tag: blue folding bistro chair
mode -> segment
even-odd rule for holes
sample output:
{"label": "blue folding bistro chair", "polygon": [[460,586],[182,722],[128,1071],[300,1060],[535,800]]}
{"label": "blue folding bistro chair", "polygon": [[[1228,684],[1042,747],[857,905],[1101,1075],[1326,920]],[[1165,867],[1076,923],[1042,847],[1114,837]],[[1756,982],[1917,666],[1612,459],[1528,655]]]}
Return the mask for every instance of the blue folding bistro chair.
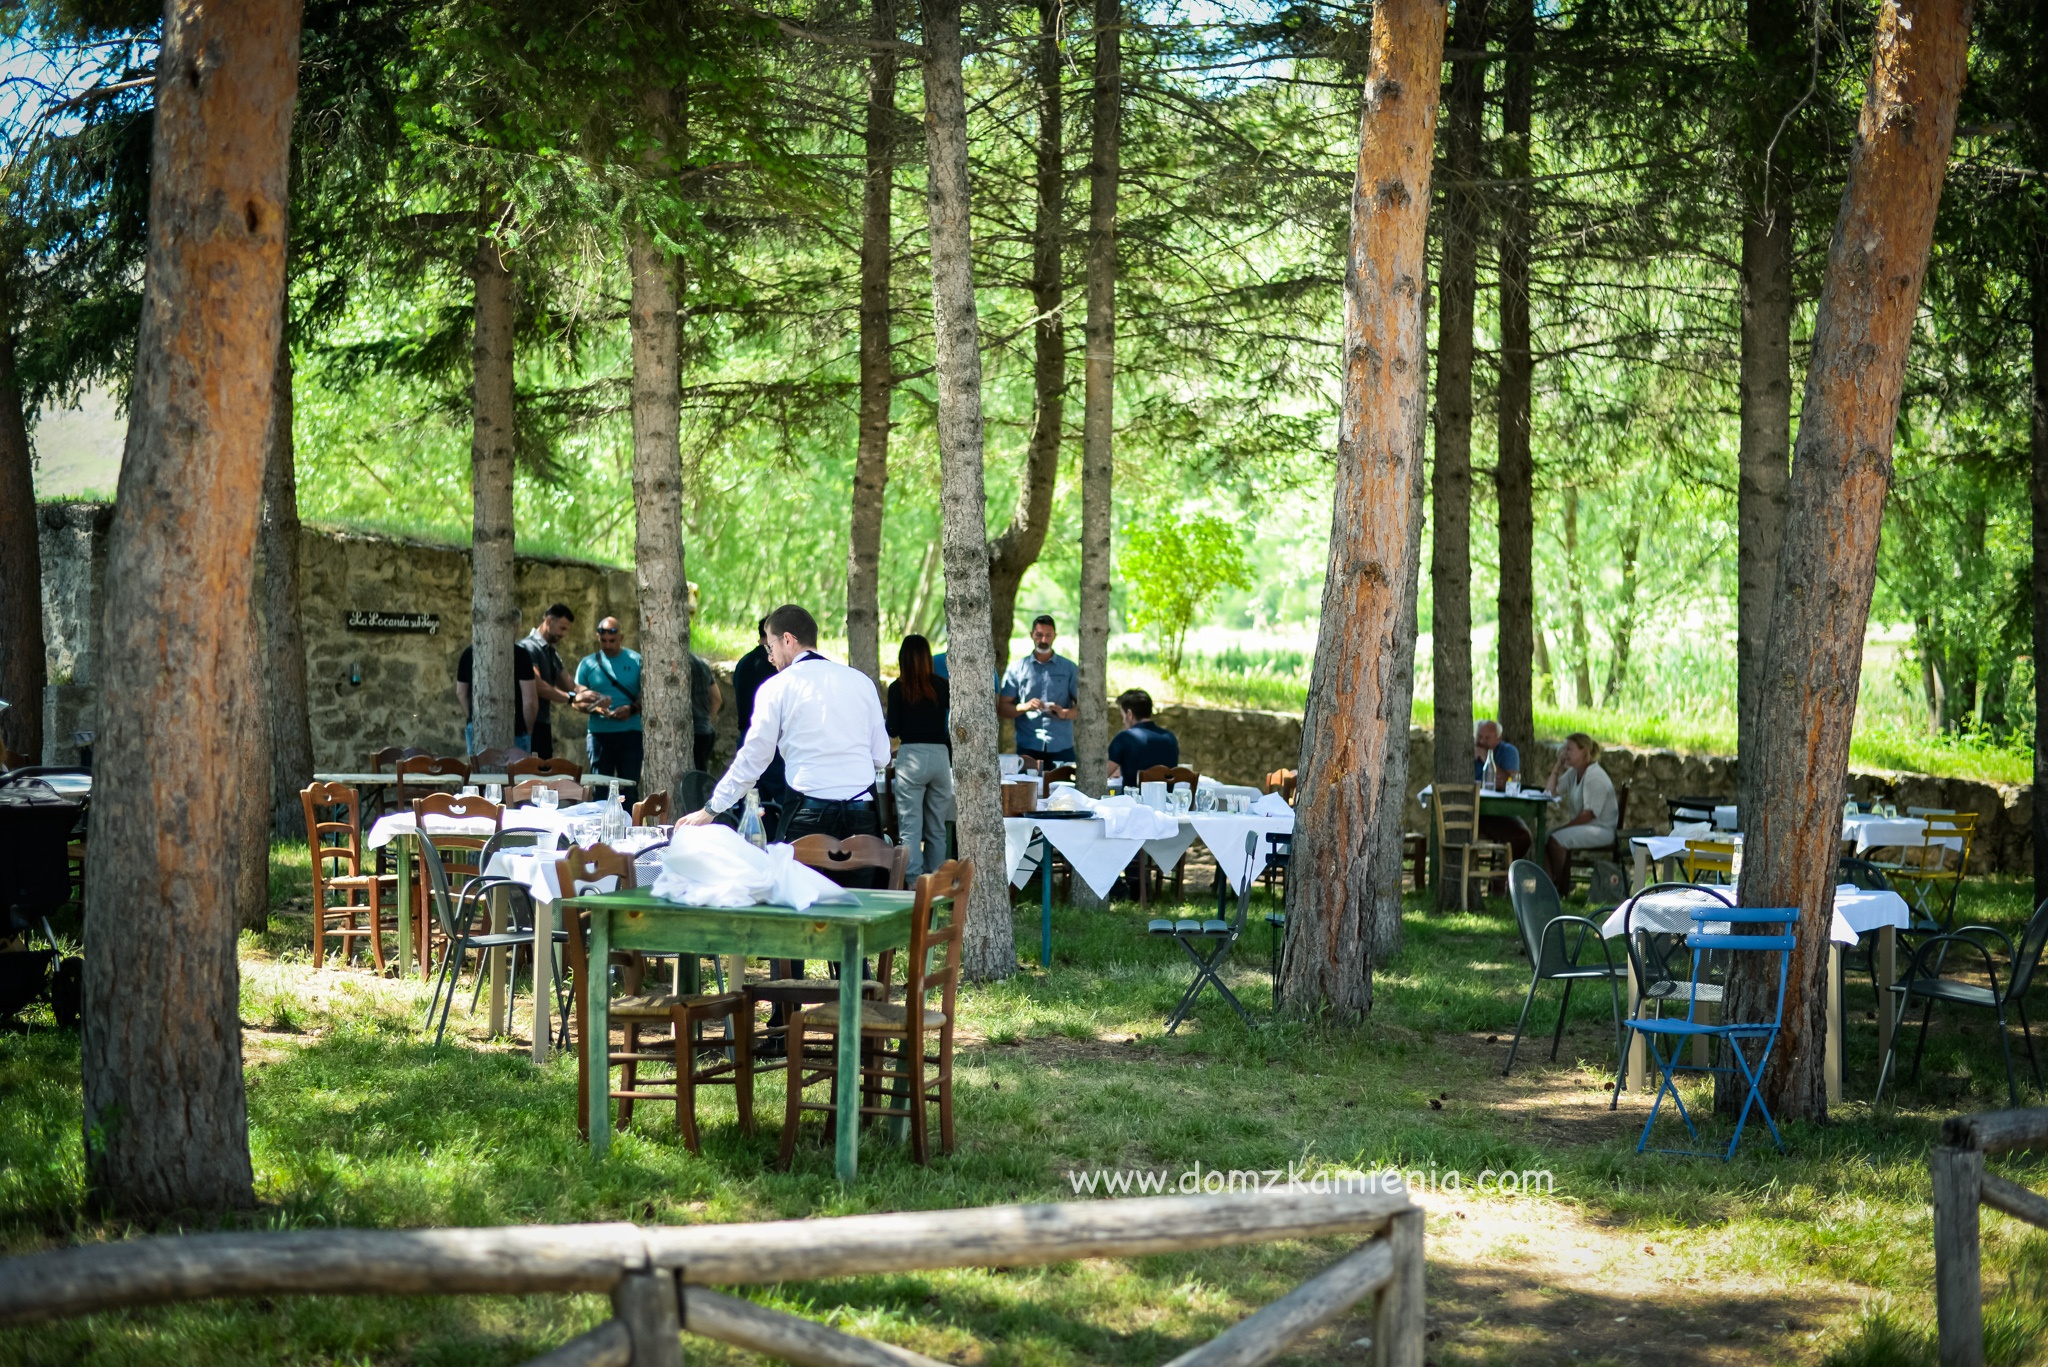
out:
{"label": "blue folding bistro chair", "polygon": [[[1699,926],[1686,936],[1686,947],[1692,951],[1692,984],[1685,1017],[1630,1019],[1626,1027],[1642,1035],[1661,1076],[1660,1085],[1638,1143],[1637,1153],[1645,1152],[1663,1098],[1670,1096],[1694,1141],[1699,1134],[1677,1090],[1673,1074],[1679,1067],[1679,1055],[1688,1042],[1703,1037],[1725,1041],[1729,1064],[1697,1071],[1728,1072],[1742,1077],[1746,1093],[1724,1161],[1732,1160],[1752,1106],[1763,1117],[1781,1153],[1785,1146],[1759,1090],[1760,1080],[1781,1027],[1786,982],[1794,937],[1790,928],[1800,916],[1796,908],[1745,908],[1703,907],[1692,910],[1691,917]],[[1697,1020],[1702,973],[1711,953],[1735,954],[1754,952],[1779,954],[1777,1002],[1768,1021],[1722,1021],[1710,1023]],[[1783,926],[1778,934],[1744,934],[1707,932],[1704,924],[1711,921]],[[1759,1039],[1763,1045],[1753,1065],[1746,1057],[1741,1043]],[[1693,1150],[1657,1149],[1690,1156],[1717,1156]],[[1668,1056],[1659,1046],[1660,1041],[1670,1044]]]}

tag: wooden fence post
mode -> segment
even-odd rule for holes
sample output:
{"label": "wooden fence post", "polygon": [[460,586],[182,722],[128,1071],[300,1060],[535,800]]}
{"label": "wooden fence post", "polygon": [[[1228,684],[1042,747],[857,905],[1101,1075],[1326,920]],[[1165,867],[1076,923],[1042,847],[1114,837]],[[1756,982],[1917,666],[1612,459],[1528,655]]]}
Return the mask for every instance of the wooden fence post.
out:
{"label": "wooden fence post", "polygon": [[1420,1208],[1410,1208],[1392,1216],[1385,1234],[1393,1259],[1393,1279],[1377,1298],[1372,1349],[1375,1367],[1423,1367],[1425,1343],[1423,1229],[1424,1213]]}
{"label": "wooden fence post", "polygon": [[1933,1191],[1939,1367],[1984,1367],[1979,1231],[1979,1208],[1985,1156],[1980,1150],[1943,1146],[1933,1148],[1930,1161]]}
{"label": "wooden fence post", "polygon": [[682,1367],[681,1314],[677,1296],[676,1272],[669,1269],[657,1268],[625,1275],[611,1293],[615,1316],[626,1327],[632,1342],[631,1367]]}

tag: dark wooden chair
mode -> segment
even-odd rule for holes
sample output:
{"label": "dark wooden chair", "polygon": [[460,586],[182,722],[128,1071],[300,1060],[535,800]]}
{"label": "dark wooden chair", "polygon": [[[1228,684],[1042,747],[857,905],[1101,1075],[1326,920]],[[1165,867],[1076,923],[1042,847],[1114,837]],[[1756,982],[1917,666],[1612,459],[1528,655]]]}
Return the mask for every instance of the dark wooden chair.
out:
{"label": "dark wooden chair", "polygon": [[1265,785],[1268,792],[1278,792],[1290,806],[1294,802],[1298,778],[1298,771],[1293,769],[1278,769],[1266,775]]}
{"label": "dark wooden chair", "polygon": [[[953,1047],[964,913],[974,874],[972,862],[948,861],[937,872],[919,877],[906,962],[906,982],[902,1000],[863,1000],[860,1021],[863,1102],[858,1113],[864,1117],[903,1118],[909,1119],[913,1159],[922,1165],[930,1161],[928,1106],[938,1106],[941,1153],[953,1151]],[[790,1026],[785,1115],[778,1165],[787,1168],[794,1154],[802,1111],[811,1110],[836,1114],[839,1036],[839,1009],[836,1003],[809,1008],[794,1015]],[[806,1087],[826,1082],[835,1095],[824,1104],[803,1102]]]}
{"label": "dark wooden chair", "polygon": [[527,755],[507,765],[504,770],[508,778],[564,776],[580,780],[584,769],[580,762],[567,758],[545,758]]}
{"label": "dark wooden chair", "polygon": [[1076,764],[1069,762],[1055,765],[1044,772],[1044,781],[1048,789],[1052,783],[1062,781],[1071,782],[1076,781],[1078,769]]}
{"label": "dark wooden chair", "polygon": [[1430,804],[1436,831],[1439,854],[1439,879],[1456,879],[1459,910],[1469,910],[1471,886],[1507,874],[1510,850],[1507,845],[1479,839],[1480,789],[1476,784],[1434,784]]}
{"label": "dark wooden chair", "polygon": [[397,778],[392,805],[403,809],[424,794],[447,790],[450,785],[434,784],[407,784],[407,777],[429,777],[458,776],[457,788],[467,780],[472,771],[466,759],[461,757],[440,757],[429,755],[416,755],[399,759],[393,768]]}
{"label": "dark wooden chair", "polygon": [[567,777],[539,778],[525,777],[513,782],[507,800],[512,806],[534,802],[537,790],[553,789],[562,804],[574,804],[589,800],[589,790],[575,779]]}
{"label": "dark wooden chair", "polygon": [[381,772],[403,760],[431,755],[431,751],[418,747],[385,746],[375,751],[370,755],[370,767],[373,772]]}
{"label": "dark wooden chair", "polygon": [[530,757],[531,752],[516,746],[486,749],[469,757],[471,773],[491,773],[508,772],[510,766]]}
{"label": "dark wooden chair", "polygon": [[[682,1143],[693,1153],[701,1152],[695,1109],[696,1089],[709,1084],[734,1086],[741,1132],[754,1132],[751,1022],[741,992],[697,994],[642,992],[630,981],[628,994],[608,1002],[610,1017],[622,1027],[622,1046],[614,1049],[607,1039],[607,1096],[619,1102],[618,1129],[629,1129],[636,1100],[673,1101]],[[587,1140],[589,1129],[588,991],[609,991],[608,973],[592,973],[588,960],[586,913],[568,935],[568,957],[574,985],[578,1044],[578,1127]],[[592,891],[604,878],[615,878],[618,889],[635,887],[634,858],[603,844],[567,850],[558,862],[558,881],[566,896]],[[666,1047],[642,1041],[641,1031],[666,1023],[671,1035]],[[704,1038],[703,1024],[712,1020],[726,1021],[725,1038]],[[668,1066],[667,1077],[642,1077],[642,1065]],[[610,1070],[621,1069],[620,1086],[609,1087]]]}
{"label": "dark wooden chair", "polygon": [[[1199,788],[1199,773],[1190,767],[1157,765],[1140,771],[1138,781],[1140,785],[1147,782],[1166,782],[1170,790],[1177,785],[1186,783],[1191,797]],[[1146,880],[1156,873],[1163,894],[1166,871],[1158,869],[1142,852],[1136,859],[1140,874],[1140,906],[1150,905],[1149,886]],[[1184,900],[1184,876],[1188,852],[1194,848],[1191,843],[1171,871],[1174,896],[1176,900]]]}
{"label": "dark wooden chair", "polygon": [[[439,791],[412,799],[417,839],[434,847],[447,874],[459,885],[481,873],[482,852],[490,836],[429,832],[429,817],[457,819],[490,819],[493,833],[502,825],[502,807],[482,797]],[[430,976],[431,938],[438,924],[430,909],[431,893],[423,860],[416,871],[414,903],[417,910],[420,969],[423,981]]]}
{"label": "dark wooden chair", "polygon": [[[874,887],[878,880],[884,889],[904,889],[909,851],[874,836],[860,835],[841,840],[823,835],[801,837],[792,847],[796,859],[846,887]],[[764,1003],[776,1009],[781,1021],[758,1027],[765,1040],[780,1039],[787,1033],[789,1017],[804,1007],[838,1001],[839,983],[831,978],[773,977],[744,987],[750,1014]],[[877,962],[878,981],[862,984],[864,993],[885,994],[893,969],[893,952],[887,952]],[[762,1071],[771,1071],[782,1064],[764,1065]]]}
{"label": "dark wooden chair", "polygon": [[650,827],[673,823],[669,794],[665,791],[650,794],[632,805],[632,820],[635,827]]}
{"label": "dark wooden chair", "polygon": [[316,782],[302,791],[302,809],[310,846],[313,912],[313,949],[316,965],[324,966],[326,941],[330,936],[342,942],[341,960],[345,965],[363,939],[368,941],[372,961],[380,975],[386,967],[382,936],[385,906],[396,909],[397,876],[365,869],[359,792],[344,784]]}

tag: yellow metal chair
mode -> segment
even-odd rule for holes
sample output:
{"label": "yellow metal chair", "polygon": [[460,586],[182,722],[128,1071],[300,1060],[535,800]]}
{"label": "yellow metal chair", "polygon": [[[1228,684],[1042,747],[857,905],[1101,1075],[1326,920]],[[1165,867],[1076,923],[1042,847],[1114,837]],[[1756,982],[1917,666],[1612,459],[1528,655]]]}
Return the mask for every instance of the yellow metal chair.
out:
{"label": "yellow metal chair", "polygon": [[1687,840],[1684,863],[1685,881],[1693,883],[1708,881],[1723,884],[1733,881],[1733,859],[1735,848],[1734,842],[1698,840]]}

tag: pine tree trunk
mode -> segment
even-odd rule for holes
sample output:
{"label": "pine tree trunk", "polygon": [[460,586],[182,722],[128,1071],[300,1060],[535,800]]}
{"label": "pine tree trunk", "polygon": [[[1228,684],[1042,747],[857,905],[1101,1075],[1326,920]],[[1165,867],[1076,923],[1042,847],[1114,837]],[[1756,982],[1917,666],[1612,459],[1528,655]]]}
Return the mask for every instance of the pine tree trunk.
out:
{"label": "pine tree trunk", "polygon": [[677,264],[642,225],[634,225],[630,241],[631,300],[633,476],[635,511],[635,569],[639,608],[639,648],[642,658],[643,766],[640,793],[679,793],[682,775],[694,767],[688,588],[682,526],[683,481],[679,441],[680,417]]}
{"label": "pine tree trunk", "polygon": [[1621,581],[1618,610],[1613,614],[1608,627],[1612,650],[1603,695],[1603,705],[1614,709],[1627,682],[1639,596],[1638,565],[1643,527],[1639,520],[1632,520],[1621,536],[1619,551]]}
{"label": "pine tree trunk", "polygon": [[1023,476],[1008,526],[990,545],[989,571],[992,606],[992,641],[1000,667],[1006,666],[1021,579],[1041,553],[1050,525],[1064,420],[1066,342],[1063,307],[1063,123],[1061,99],[1059,34],[1060,0],[1039,0],[1040,32],[1033,72],[1039,87],[1039,122],[1036,152],[1036,211],[1033,231],[1031,284],[1035,314],[1034,415]]}
{"label": "pine tree trunk", "polygon": [[[880,639],[879,572],[887,480],[893,378],[892,317],[890,302],[893,173],[897,127],[896,91],[899,59],[892,49],[871,52],[866,116],[859,317],[860,416],[850,524],[846,621],[849,663],[880,683]],[[874,0],[871,34],[879,43],[897,40],[894,0]]]}
{"label": "pine tree trunk", "polygon": [[[1778,1119],[1825,1119],[1823,1052],[1827,948],[1850,739],[1904,369],[1952,137],[1970,27],[1969,0],[1887,0],[1876,15],[1874,63],[1819,302],[1801,417],[1759,706],[1742,894],[1743,905],[1802,909],[1784,1005],[1784,1033],[1772,1055],[1764,1091]],[[1730,988],[1730,1019],[1767,1018],[1776,996],[1776,965],[1759,955],[1739,957]],[[1724,1087],[1723,1105],[1738,1104]]]}
{"label": "pine tree trunk", "polygon": [[963,74],[960,0],[925,0],[923,14],[926,55],[923,69],[938,420],[949,676],[959,682],[950,708],[959,851],[976,869],[963,942],[963,971],[977,980],[1003,979],[1016,972],[1016,951],[1006,882],[994,690],[970,685],[994,679],[985,505],[982,387],[971,249],[969,164]]}
{"label": "pine tree trunk", "polygon": [[[1485,64],[1466,60],[1453,65],[1446,116],[1446,183],[1442,188],[1443,219],[1432,514],[1433,779],[1436,784],[1469,783],[1474,715],[1471,646],[1471,460],[1473,337],[1479,233],[1483,230],[1484,206],[1477,189],[1485,90]],[[1480,51],[1485,45],[1486,0],[1459,0],[1450,45],[1460,51]],[[1456,888],[1440,881],[1436,903],[1442,910],[1457,906]]]}
{"label": "pine tree trunk", "polygon": [[[2030,275],[2031,334],[2031,459],[2033,648],[2036,712],[2034,746],[2034,794],[2048,794],[2048,230],[2036,230],[2031,244]],[[2035,902],[2048,895],[2048,802],[2037,798],[2033,804],[2032,826]]]}
{"label": "pine tree trunk", "polygon": [[1413,662],[1411,576],[1415,574],[1421,425],[1426,419],[1426,231],[1446,13],[1442,0],[1383,0],[1375,10],[1347,262],[1343,400],[1329,558],[1303,743],[1288,902],[1289,931],[1281,971],[1287,1008],[1292,1014],[1356,1022],[1371,1006],[1370,957],[1380,947],[1385,889],[1397,878],[1401,791],[1388,778],[1405,772]]}
{"label": "pine tree trunk", "polygon": [[[511,746],[523,729],[515,686],[513,654],[519,626],[515,574],[514,507],[514,448],[515,408],[513,336],[516,289],[499,241],[486,230],[471,267],[474,283],[472,490],[473,498],[472,582],[472,688],[474,733],[472,752]],[[499,216],[488,203],[484,214],[487,224]]]}
{"label": "pine tree trunk", "polygon": [[280,840],[304,840],[306,835],[300,793],[312,780],[313,762],[309,715],[307,663],[301,616],[301,525],[296,504],[295,453],[293,438],[293,371],[289,345],[281,338],[274,376],[272,418],[266,444],[264,506],[261,535],[264,576],[263,616],[270,743],[270,831]]}
{"label": "pine tree trunk", "polygon": [[1530,430],[1533,374],[1529,287],[1531,221],[1530,140],[1532,123],[1534,12],[1531,0],[1511,0],[1505,31],[1506,61],[1500,173],[1499,306],[1500,358],[1496,479],[1499,546],[1497,654],[1500,720],[1506,739],[1521,747],[1535,741],[1532,665],[1534,654],[1534,477]]}
{"label": "pine tree trunk", "polygon": [[[266,676],[253,682],[248,710],[252,714],[238,741],[240,771],[235,786],[238,804],[237,831],[231,849],[235,861],[234,910],[238,930],[260,932],[267,929],[269,905],[269,858],[271,839],[273,745],[269,726],[274,681]],[[248,632],[253,656],[267,664],[270,655],[262,604],[268,596],[267,584],[253,583],[248,603],[250,618]],[[259,524],[256,570],[261,573],[262,532]]]}
{"label": "pine tree trunk", "polygon": [[42,712],[47,663],[41,600],[40,553],[31,450],[16,369],[16,341],[10,317],[0,332],[0,699],[12,705],[0,715],[0,744],[37,764],[42,763]]}
{"label": "pine tree trunk", "polygon": [[[89,1191],[96,1207],[137,1218],[253,1205],[240,1047],[233,852],[242,835],[242,740],[264,717],[248,681],[260,672],[251,599],[284,271],[287,158],[296,88],[299,5],[292,0],[219,7],[179,0],[167,5],[157,63],[147,263],[127,440],[108,550],[100,712],[90,844],[121,856],[92,862],[86,894],[82,1120]],[[165,668],[165,641],[177,641],[178,668]]]}
{"label": "pine tree trunk", "polygon": [[1079,591],[1079,716],[1076,727],[1079,784],[1088,794],[1107,791],[1107,663],[1111,594],[1114,455],[1114,377],[1117,273],[1116,218],[1120,174],[1121,48],[1122,15],[1119,0],[1095,0],[1091,116],[1090,211],[1086,264],[1085,381],[1081,486],[1081,571]]}

